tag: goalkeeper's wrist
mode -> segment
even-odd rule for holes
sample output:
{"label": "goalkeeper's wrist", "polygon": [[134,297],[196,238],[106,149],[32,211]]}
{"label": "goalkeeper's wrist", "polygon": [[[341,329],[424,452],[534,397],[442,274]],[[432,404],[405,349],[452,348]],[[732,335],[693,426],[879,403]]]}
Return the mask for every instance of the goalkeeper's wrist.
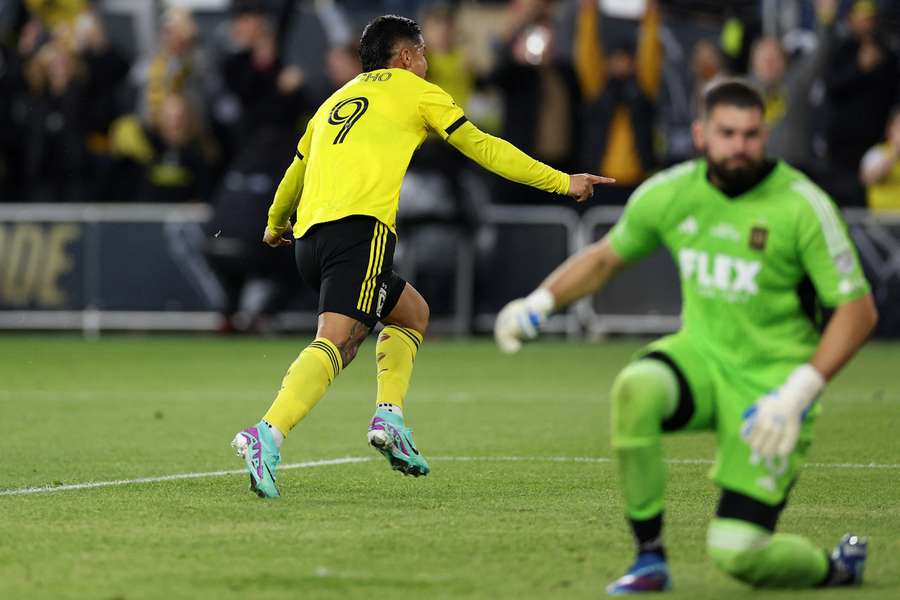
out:
{"label": "goalkeeper's wrist", "polygon": [[555,299],[550,291],[545,288],[538,288],[525,298],[525,304],[529,311],[538,315],[542,321],[555,309]]}
{"label": "goalkeeper's wrist", "polygon": [[791,373],[781,388],[781,396],[791,400],[801,412],[809,407],[824,388],[826,383],[825,378],[810,363],[804,363]]}

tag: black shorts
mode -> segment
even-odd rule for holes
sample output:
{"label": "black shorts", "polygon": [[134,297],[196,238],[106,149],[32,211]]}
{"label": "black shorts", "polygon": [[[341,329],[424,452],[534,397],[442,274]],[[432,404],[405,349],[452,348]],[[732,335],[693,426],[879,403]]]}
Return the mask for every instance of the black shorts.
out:
{"label": "black shorts", "polygon": [[370,328],[390,313],[396,305],[407,283],[392,270],[396,238],[389,228],[371,216],[352,216],[341,220],[317,225],[296,241],[296,260],[303,281],[319,292],[318,313],[333,312],[354,318]]}

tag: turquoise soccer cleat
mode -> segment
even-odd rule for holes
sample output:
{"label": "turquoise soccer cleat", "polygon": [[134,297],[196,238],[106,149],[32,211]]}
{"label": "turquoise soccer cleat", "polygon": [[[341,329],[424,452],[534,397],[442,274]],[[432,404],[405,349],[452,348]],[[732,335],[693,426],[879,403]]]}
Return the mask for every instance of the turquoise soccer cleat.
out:
{"label": "turquoise soccer cleat", "polygon": [[406,427],[402,417],[391,412],[379,409],[375,413],[369,426],[367,435],[369,443],[384,455],[393,469],[401,472],[405,475],[411,475],[416,477],[427,475],[430,471],[428,463],[415,446],[411,436],[412,430]]}
{"label": "turquoise soccer cleat", "polygon": [[231,444],[238,456],[244,459],[246,467],[250,474],[250,489],[262,498],[275,498],[280,496],[275,481],[275,470],[280,461],[280,453],[269,430],[268,423],[261,421],[254,426],[243,430],[236,434]]}

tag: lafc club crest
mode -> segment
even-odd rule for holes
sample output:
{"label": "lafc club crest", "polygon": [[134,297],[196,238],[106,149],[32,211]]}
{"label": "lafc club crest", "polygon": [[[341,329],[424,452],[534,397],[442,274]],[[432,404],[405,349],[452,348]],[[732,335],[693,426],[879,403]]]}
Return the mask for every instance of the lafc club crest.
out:
{"label": "lafc club crest", "polygon": [[749,241],[749,247],[754,250],[761,251],[765,248],[768,236],[768,231],[766,228],[759,226],[755,226],[751,229]]}

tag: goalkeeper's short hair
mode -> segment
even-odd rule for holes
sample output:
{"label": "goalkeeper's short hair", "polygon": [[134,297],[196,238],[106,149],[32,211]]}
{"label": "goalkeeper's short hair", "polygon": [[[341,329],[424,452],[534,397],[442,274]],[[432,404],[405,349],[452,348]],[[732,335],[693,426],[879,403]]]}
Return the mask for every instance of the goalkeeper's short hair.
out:
{"label": "goalkeeper's short hair", "polygon": [[741,108],[755,108],[765,113],[765,105],[762,95],[750,81],[742,78],[717,78],[704,89],[701,107],[701,118],[707,119],[714,108],[721,105],[735,106]]}

